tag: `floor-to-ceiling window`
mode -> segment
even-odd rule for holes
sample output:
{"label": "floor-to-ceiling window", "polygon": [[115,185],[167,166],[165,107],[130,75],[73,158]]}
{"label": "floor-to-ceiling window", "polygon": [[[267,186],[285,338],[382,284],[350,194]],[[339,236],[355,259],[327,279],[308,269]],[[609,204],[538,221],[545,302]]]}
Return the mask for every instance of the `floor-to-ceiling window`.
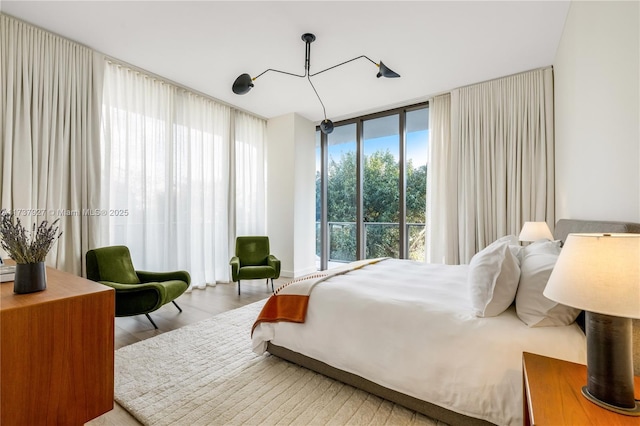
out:
{"label": "floor-to-ceiling window", "polygon": [[327,136],[317,130],[316,217],[317,254],[321,270],[358,259],[382,257],[407,258],[424,261],[426,180],[428,138],[428,111],[426,103],[337,123],[333,132]]}

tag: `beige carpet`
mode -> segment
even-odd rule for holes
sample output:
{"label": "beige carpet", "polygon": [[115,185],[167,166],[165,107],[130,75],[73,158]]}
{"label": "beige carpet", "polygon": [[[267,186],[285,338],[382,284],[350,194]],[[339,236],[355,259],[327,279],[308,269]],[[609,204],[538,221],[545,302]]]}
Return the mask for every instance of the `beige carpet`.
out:
{"label": "beige carpet", "polygon": [[265,301],[261,301],[117,350],[115,360],[116,373],[115,388],[116,401],[143,423],[149,425],[325,425],[436,425],[438,422],[379,398],[270,355],[258,356],[251,351],[250,328]]}

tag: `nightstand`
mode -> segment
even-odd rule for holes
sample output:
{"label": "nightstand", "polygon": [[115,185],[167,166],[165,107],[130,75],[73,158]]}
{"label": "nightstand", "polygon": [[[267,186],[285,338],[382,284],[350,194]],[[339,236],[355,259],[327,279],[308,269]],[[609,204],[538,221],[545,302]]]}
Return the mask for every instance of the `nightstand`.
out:
{"label": "nightstand", "polygon": [[[587,400],[581,393],[581,388],[587,384],[587,370],[585,365],[565,361],[525,352],[523,356],[523,417],[525,426],[532,425],[542,426],[549,425],[557,426],[586,425],[601,425],[605,426],[626,425],[633,425],[640,426],[640,417],[625,416],[604,409]],[[640,399],[640,377],[636,376],[634,382],[636,399]]]}

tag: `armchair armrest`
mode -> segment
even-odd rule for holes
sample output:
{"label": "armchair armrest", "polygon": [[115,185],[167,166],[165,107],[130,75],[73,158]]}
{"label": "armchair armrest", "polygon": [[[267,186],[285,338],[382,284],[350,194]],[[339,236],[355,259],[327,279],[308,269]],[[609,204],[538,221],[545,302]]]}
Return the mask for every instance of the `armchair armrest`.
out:
{"label": "armchair armrest", "polygon": [[142,283],[159,282],[174,280],[184,281],[190,286],[190,274],[186,271],[159,272],[137,271],[135,272]]}
{"label": "armchair armrest", "polygon": [[162,284],[154,283],[128,284],[124,284],[106,281],[100,281],[101,284],[114,288],[116,291],[116,316],[124,316],[137,315],[154,311],[162,305],[166,295],[166,289]]}
{"label": "armchair armrest", "polygon": [[269,266],[273,267],[276,271],[276,276],[273,278],[279,278],[281,267],[281,261],[278,259],[273,255],[269,255],[267,259],[267,262]]}
{"label": "armchair armrest", "polygon": [[240,267],[240,261],[239,257],[235,256],[233,257],[232,257],[229,263],[231,267],[232,279],[233,283],[234,282],[238,281],[238,275]]}

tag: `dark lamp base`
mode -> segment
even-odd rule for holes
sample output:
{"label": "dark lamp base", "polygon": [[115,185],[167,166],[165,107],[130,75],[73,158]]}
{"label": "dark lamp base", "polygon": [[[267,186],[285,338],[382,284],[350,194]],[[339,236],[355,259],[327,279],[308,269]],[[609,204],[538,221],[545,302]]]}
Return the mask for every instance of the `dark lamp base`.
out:
{"label": "dark lamp base", "polygon": [[640,407],[634,396],[632,324],[631,319],[613,316],[586,311],[585,319],[587,344],[587,386],[583,387],[582,393],[588,400],[605,409],[621,414],[632,416],[640,416]]}
{"label": "dark lamp base", "polygon": [[588,400],[597,405],[608,410],[621,414],[631,416],[640,416],[640,404],[636,399],[634,408],[628,408],[620,407],[612,405],[600,400],[594,396],[590,394],[586,385],[582,389],[582,393]]}

